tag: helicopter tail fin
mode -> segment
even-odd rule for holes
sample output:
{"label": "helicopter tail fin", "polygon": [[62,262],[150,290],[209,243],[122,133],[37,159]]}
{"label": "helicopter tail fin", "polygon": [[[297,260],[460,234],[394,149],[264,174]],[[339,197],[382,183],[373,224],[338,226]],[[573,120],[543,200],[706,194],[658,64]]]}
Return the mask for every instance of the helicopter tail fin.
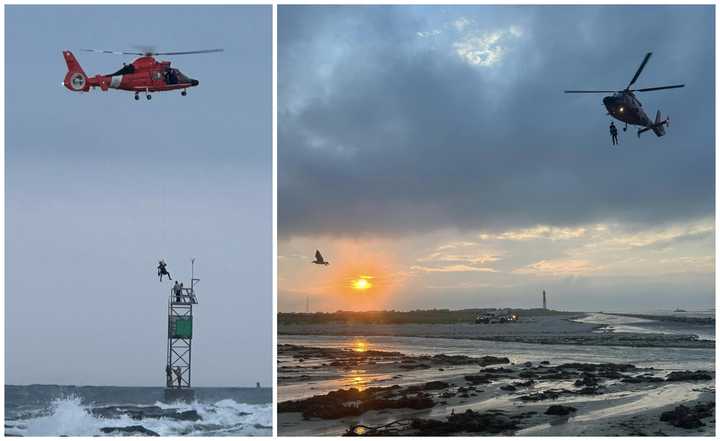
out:
{"label": "helicopter tail fin", "polygon": [[660,137],[665,135],[665,127],[664,127],[668,122],[668,120],[662,120],[662,118],[660,110],[658,110],[656,114],[656,116],[654,124],[652,128],[652,129],[656,135],[656,136]]}
{"label": "helicopter tail fin", "polygon": [[69,51],[62,51],[68,68],[68,72],[73,73],[81,73],[84,75],[85,73],[77,60],[73,54]]}
{"label": "helicopter tail fin", "polygon": [[63,85],[70,90],[75,91],[88,91],[90,87],[87,76],[86,75],[76,58],[70,51],[63,51],[63,54],[68,70],[64,80]]}
{"label": "helicopter tail fin", "polygon": [[669,117],[662,121],[662,115],[659,109],[656,114],[655,120],[653,124],[638,130],[638,138],[643,133],[649,130],[651,130],[655,133],[657,137],[661,137],[665,135],[665,126],[669,126]]}

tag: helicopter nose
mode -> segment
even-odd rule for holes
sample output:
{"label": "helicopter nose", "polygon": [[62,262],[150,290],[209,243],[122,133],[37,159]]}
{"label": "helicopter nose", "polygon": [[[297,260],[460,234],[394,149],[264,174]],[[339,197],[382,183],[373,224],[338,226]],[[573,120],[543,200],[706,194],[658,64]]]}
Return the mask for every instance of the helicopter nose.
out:
{"label": "helicopter nose", "polygon": [[199,85],[199,81],[194,79],[190,81],[192,86],[197,86]]}

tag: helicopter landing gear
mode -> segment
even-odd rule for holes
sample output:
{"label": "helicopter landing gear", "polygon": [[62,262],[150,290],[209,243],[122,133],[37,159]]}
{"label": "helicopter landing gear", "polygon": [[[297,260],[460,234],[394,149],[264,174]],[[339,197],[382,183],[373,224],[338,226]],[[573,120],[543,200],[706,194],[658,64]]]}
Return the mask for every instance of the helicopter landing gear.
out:
{"label": "helicopter landing gear", "polygon": [[146,98],[148,101],[152,99],[152,97],[149,93],[148,95],[147,93]]}
{"label": "helicopter landing gear", "polygon": [[134,96],[135,101],[136,100],[139,100],[139,95],[137,91]]}
{"label": "helicopter landing gear", "polygon": [[185,96],[187,95],[187,91],[186,90],[182,90],[181,92],[181,96]]}

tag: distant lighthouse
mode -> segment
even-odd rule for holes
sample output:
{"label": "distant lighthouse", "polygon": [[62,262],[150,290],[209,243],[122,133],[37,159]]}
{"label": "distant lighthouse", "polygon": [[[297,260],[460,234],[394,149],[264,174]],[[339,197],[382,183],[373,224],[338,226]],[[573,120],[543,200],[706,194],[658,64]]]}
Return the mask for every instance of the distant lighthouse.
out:
{"label": "distant lighthouse", "polygon": [[546,293],[544,289],[542,292],[542,298],[543,310],[547,310],[547,304]]}

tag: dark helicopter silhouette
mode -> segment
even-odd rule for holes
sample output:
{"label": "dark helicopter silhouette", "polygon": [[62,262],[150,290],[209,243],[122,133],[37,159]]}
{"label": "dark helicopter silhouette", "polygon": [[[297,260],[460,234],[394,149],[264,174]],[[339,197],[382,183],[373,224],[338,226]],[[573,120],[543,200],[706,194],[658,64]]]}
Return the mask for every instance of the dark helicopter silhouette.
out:
{"label": "dark helicopter silhouette", "polygon": [[322,265],[329,265],[329,262],[324,260],[323,256],[322,255],[319,251],[320,250],[316,250],[315,256],[315,260],[311,263]]}
{"label": "dark helicopter silhouette", "polygon": [[634,92],[645,92],[684,87],[684,84],[636,89],[631,89],[651,57],[652,52],[648,52],[629,84],[625,89],[616,91],[612,90],[567,90],[563,93],[612,93],[612,95],[603,98],[603,103],[607,110],[609,115],[625,123],[624,131],[627,131],[627,124],[641,126],[637,133],[638,137],[645,131],[651,130],[659,137],[665,135],[665,126],[669,126],[669,116],[663,121],[660,110],[658,110],[654,121],[650,119],[644,111],[640,102],[635,96]]}

